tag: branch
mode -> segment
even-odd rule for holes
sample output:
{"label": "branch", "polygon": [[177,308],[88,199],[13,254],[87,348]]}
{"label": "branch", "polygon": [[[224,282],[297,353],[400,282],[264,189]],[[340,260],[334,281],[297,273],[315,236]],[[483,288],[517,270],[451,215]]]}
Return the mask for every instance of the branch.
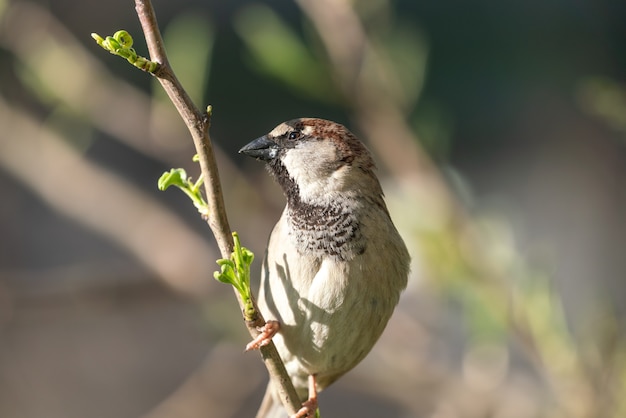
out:
{"label": "branch", "polygon": [[[226,213],[217,166],[209,134],[211,107],[207,107],[207,112],[201,112],[194,104],[180,83],[169,64],[151,0],[135,0],[135,8],[144,33],[151,60],[159,64],[152,74],[156,76],[176,108],[190,132],[196,149],[204,182],[208,212],[205,218],[214,235],[223,258],[229,259],[234,249],[233,240]],[[271,343],[261,349],[262,358],[269,373],[272,384],[278,392],[289,414],[293,416],[300,408],[300,401],[274,344]],[[251,336],[256,337],[259,332],[257,328],[264,325],[265,321],[259,311],[256,303],[252,300],[256,315],[253,319],[244,321]],[[235,290],[236,297],[243,311],[244,303],[239,293]]]}

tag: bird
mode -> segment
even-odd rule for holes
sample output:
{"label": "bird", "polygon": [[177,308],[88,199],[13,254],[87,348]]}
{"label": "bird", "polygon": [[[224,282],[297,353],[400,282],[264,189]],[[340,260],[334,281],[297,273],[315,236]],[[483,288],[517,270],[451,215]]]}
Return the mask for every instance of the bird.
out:
{"label": "bird", "polygon": [[[375,164],[371,154],[362,142],[344,126],[332,121],[316,118],[298,118],[281,123],[268,133],[245,145],[239,152],[264,162],[269,172],[281,187],[286,199],[286,205],[270,236],[263,262],[257,305],[267,321],[259,336],[246,346],[249,351],[274,341],[303,406],[292,418],[314,417],[318,406],[316,395],[354,367],[368,354],[384,330],[408,282],[410,258],[406,245],[393,223],[383,197],[382,187],[375,173]],[[270,382],[256,418],[287,417],[286,412]]]}

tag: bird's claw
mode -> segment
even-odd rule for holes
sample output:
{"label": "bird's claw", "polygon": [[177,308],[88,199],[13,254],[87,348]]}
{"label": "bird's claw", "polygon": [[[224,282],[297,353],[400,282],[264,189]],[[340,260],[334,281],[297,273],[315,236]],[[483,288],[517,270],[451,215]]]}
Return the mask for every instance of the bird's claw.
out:
{"label": "bird's claw", "polygon": [[274,336],[280,329],[280,323],[275,320],[268,320],[264,326],[259,328],[260,334],[249,343],[246,346],[246,351],[249,351],[258,349],[269,344]]}
{"label": "bird's claw", "polygon": [[312,418],[316,417],[316,413],[318,406],[317,398],[313,399],[309,399],[303,403],[301,408],[293,415],[289,418]]}
{"label": "bird's claw", "polygon": [[313,418],[317,417],[318,403],[317,392],[316,377],[314,374],[308,376],[308,386],[309,394],[308,400],[302,403],[302,407],[293,415],[289,418]]}

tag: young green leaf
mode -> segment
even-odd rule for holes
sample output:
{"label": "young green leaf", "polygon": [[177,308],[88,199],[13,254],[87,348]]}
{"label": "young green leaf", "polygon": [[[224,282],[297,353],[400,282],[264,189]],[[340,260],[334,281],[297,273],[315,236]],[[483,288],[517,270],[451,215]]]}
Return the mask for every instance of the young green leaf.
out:
{"label": "young green leaf", "polygon": [[252,320],[256,314],[252,301],[250,285],[250,267],[255,255],[246,248],[241,246],[237,232],[233,232],[234,246],[234,250],[229,259],[221,259],[217,260],[217,264],[221,267],[221,272],[214,272],[214,276],[219,282],[228,283],[235,287],[242,299],[244,304],[244,315],[247,320]]}
{"label": "young green leaf", "polygon": [[159,190],[164,191],[169,187],[173,185],[181,188],[186,187],[187,183],[187,175],[185,170],[181,168],[176,169],[172,169],[168,172],[162,174],[158,181],[158,186]]}

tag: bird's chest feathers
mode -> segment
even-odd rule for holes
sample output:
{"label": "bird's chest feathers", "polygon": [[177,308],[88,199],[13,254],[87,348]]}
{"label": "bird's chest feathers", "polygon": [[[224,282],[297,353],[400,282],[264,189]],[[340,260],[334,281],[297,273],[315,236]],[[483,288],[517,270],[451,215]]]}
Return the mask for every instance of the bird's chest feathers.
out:
{"label": "bird's chest feathers", "polygon": [[321,259],[328,258],[338,261],[347,261],[364,252],[367,244],[363,238],[357,211],[345,204],[344,205],[320,206],[300,203],[288,208],[287,212],[288,230],[288,236],[299,255]]}

